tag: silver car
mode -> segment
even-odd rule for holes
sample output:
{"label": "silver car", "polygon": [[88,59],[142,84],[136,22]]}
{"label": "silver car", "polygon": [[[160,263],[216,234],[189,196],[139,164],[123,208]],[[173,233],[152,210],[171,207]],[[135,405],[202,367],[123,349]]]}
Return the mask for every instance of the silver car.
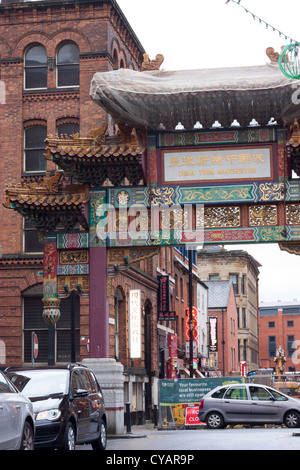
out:
{"label": "silver car", "polygon": [[290,428],[295,428],[300,426],[300,399],[290,397],[268,386],[257,384],[230,384],[232,385],[219,386],[204,396],[199,405],[199,418],[201,422],[206,422],[208,428],[213,429],[225,428],[228,424],[248,424],[252,425],[257,424],[283,424]]}
{"label": "silver car", "polygon": [[35,430],[33,408],[32,404],[29,399],[20,393],[18,391],[5,375],[0,370],[0,450],[34,450],[34,434]]}

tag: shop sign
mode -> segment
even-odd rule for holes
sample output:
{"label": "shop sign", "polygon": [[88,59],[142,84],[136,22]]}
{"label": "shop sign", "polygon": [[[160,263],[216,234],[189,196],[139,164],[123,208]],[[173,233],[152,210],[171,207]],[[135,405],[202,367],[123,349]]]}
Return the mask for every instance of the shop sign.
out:
{"label": "shop sign", "polygon": [[209,351],[212,352],[217,352],[218,350],[217,328],[217,317],[209,317]]}
{"label": "shop sign", "polygon": [[134,290],[130,290],[129,295],[129,340],[130,358],[141,358],[141,290],[136,289]]}
{"label": "shop sign", "polygon": [[176,311],[170,311],[170,281],[168,275],[159,275],[158,278],[159,283],[158,290],[158,321],[176,320]]}

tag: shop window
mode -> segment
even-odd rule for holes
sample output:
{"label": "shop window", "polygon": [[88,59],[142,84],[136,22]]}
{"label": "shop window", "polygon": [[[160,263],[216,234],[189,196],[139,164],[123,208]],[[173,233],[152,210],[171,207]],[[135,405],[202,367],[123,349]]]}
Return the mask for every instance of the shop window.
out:
{"label": "shop window", "polygon": [[41,45],[34,45],[27,50],[25,54],[24,63],[24,85],[25,89],[36,89],[47,88],[47,58],[46,49]]}
{"label": "shop window", "polygon": [[77,45],[71,42],[62,45],[59,49],[57,53],[57,87],[64,87],[79,86],[79,50]]}
{"label": "shop window", "polygon": [[45,150],[45,141],[47,134],[47,128],[43,126],[33,126],[25,129],[25,145],[24,151],[25,155],[24,170],[27,172],[40,172],[46,170],[46,160],[44,156]]}

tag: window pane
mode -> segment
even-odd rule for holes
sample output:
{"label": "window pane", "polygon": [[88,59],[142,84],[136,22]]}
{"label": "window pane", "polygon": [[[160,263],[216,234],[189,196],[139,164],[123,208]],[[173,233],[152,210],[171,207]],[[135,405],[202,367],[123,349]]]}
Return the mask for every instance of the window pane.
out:
{"label": "window pane", "polygon": [[26,153],[25,171],[45,171],[46,169],[46,161],[43,155],[44,154],[44,150],[27,150]]}
{"label": "window pane", "polygon": [[47,58],[46,51],[44,47],[39,45],[37,45],[32,47],[26,52],[25,61],[25,66],[29,67],[36,66],[47,65]]}
{"label": "window pane", "polygon": [[25,134],[25,171],[45,171],[47,163],[44,157],[45,149],[45,142],[47,131],[45,127],[34,127],[26,129]]}
{"label": "window pane", "polygon": [[79,125],[77,124],[66,124],[62,125],[57,128],[57,132],[60,137],[61,133],[63,135],[67,134],[69,136],[73,134],[75,134],[79,132]]}
{"label": "window pane", "polygon": [[43,244],[44,243],[40,242],[37,229],[33,229],[31,230],[24,230],[24,236],[25,238],[24,243],[24,247],[25,253],[42,253],[44,248]]}
{"label": "window pane", "polygon": [[245,387],[232,387],[228,389],[224,397],[224,398],[231,399],[242,400],[246,400],[248,399],[246,389]]}
{"label": "window pane", "polygon": [[64,45],[60,48],[58,52],[57,59],[58,64],[72,64],[79,63],[79,53],[78,46],[73,43],[69,43]]}
{"label": "window pane", "polygon": [[46,88],[47,86],[47,68],[34,68],[32,69],[26,69],[25,74],[25,88],[27,89],[42,88]]}
{"label": "window pane", "polygon": [[45,148],[45,142],[47,131],[45,127],[32,127],[25,130],[25,148]]}
{"label": "window pane", "polygon": [[75,86],[79,85],[79,66],[75,64],[73,65],[63,66],[59,66],[58,69],[58,86]]}

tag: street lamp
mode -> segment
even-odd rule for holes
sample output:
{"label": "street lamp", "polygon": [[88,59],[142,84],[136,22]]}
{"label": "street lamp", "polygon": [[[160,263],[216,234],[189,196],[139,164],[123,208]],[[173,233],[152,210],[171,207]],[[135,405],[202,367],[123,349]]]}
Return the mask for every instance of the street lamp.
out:
{"label": "street lamp", "polygon": [[76,297],[76,294],[81,295],[82,291],[82,286],[78,283],[75,288],[70,288],[69,285],[65,284],[64,289],[67,295],[63,297],[66,297],[64,298],[70,297],[71,299],[71,362],[74,363],[76,362],[76,326],[75,321],[76,305],[75,301]]}

